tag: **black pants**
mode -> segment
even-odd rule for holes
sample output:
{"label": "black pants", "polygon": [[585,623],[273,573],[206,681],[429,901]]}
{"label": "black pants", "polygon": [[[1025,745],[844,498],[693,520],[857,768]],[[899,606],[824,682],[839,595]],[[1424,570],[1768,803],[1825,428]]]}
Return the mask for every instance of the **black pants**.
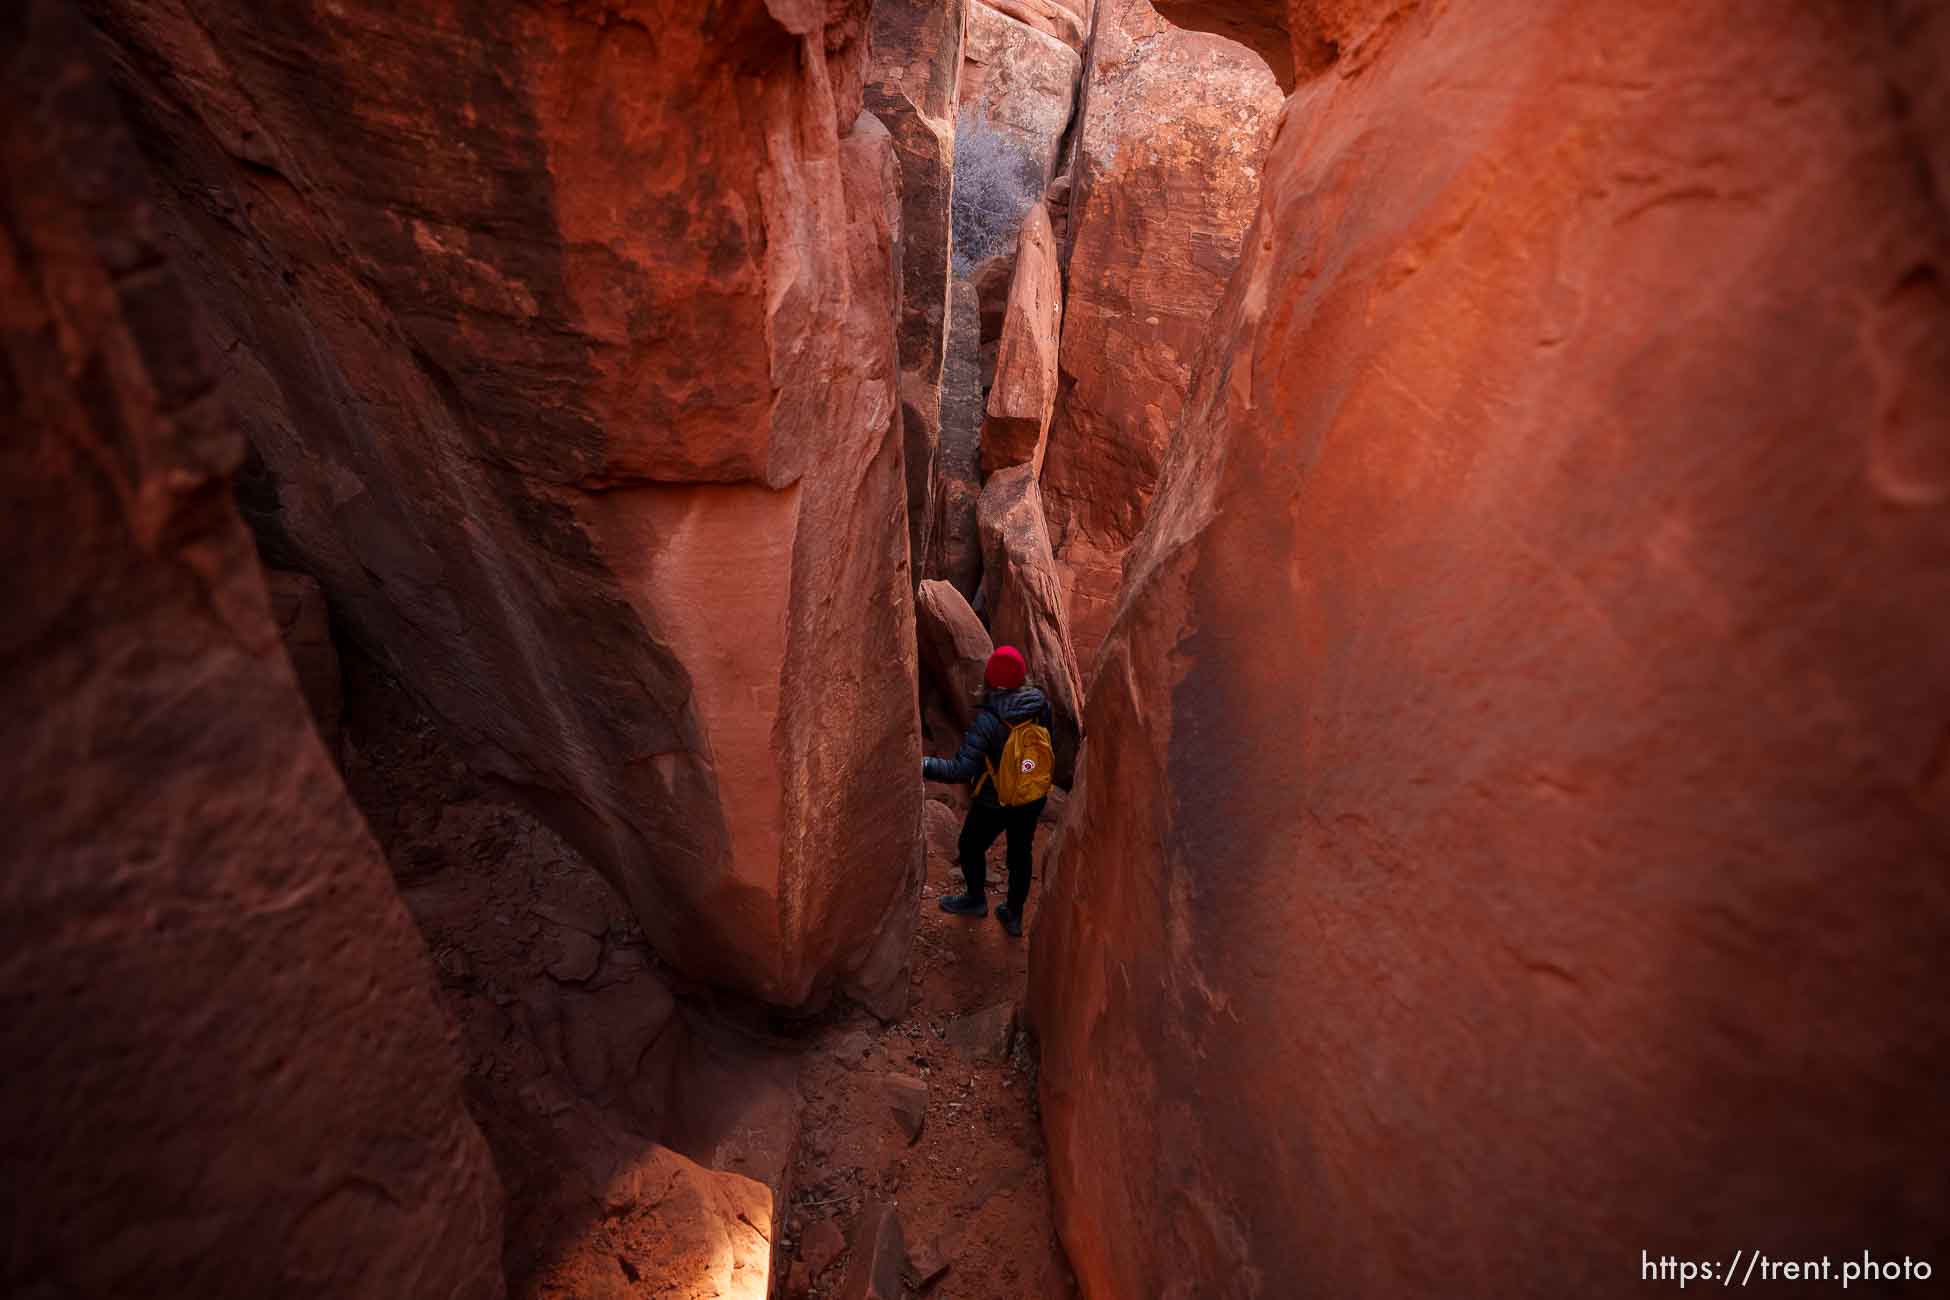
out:
{"label": "black pants", "polygon": [[1008,880],[1007,904],[1012,913],[1021,916],[1031,881],[1033,840],[1046,800],[1038,800],[1034,803],[1007,808],[976,802],[972,804],[959,837],[959,856],[969,893],[978,897],[986,894],[986,854],[996,838],[1006,832]]}

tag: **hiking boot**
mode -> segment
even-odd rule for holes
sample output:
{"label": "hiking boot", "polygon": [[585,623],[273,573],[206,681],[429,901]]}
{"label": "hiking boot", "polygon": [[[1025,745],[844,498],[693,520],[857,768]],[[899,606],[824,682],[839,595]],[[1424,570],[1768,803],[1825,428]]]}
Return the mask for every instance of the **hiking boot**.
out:
{"label": "hiking boot", "polygon": [[980,895],[958,894],[942,897],[939,901],[940,909],[950,914],[982,916],[988,914],[988,906],[985,896]]}
{"label": "hiking boot", "polygon": [[997,907],[996,915],[1009,937],[1020,938],[1022,934],[1022,920],[1019,914],[1005,904]]}

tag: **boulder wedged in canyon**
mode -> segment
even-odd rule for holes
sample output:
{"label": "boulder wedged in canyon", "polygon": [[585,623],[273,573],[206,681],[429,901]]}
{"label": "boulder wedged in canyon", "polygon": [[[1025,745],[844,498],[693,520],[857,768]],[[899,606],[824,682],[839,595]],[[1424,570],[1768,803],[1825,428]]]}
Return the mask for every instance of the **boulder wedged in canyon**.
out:
{"label": "boulder wedged in canyon", "polygon": [[965,729],[972,723],[983,699],[985,665],[994,647],[990,635],[960,592],[948,581],[924,580],[917,593],[917,615],[921,657],[925,674],[946,698],[958,726]]}
{"label": "boulder wedged in canyon", "polygon": [[183,328],[192,311],[90,31],[64,2],[25,0],[0,11],[0,411],[7,661],[0,698],[6,871],[0,875],[0,1050],[5,1057],[6,1256],[0,1286],[9,1295],[208,1297],[500,1296],[502,1193],[479,1131],[465,1109],[451,1023],[439,1008],[425,950],[309,719],[229,485],[244,450],[209,362]]}
{"label": "boulder wedged in canyon", "polygon": [[873,6],[872,77],[866,88],[865,104],[892,134],[901,169],[901,309],[898,343],[911,554],[917,579],[928,549],[941,421],[941,394],[951,281],[951,201],[954,165],[954,127],[970,0],[886,0]]}
{"label": "boulder wedged in canyon", "polygon": [[982,467],[985,474],[1024,463],[1040,474],[1057,391],[1058,341],[1063,309],[1062,274],[1048,212],[1040,201],[1032,206],[1022,221],[1000,335],[993,382],[988,395],[981,437]]}
{"label": "boulder wedged in canyon", "polygon": [[1082,691],[1061,592],[1033,467],[1022,465],[996,472],[984,485],[978,508],[983,548],[983,606],[993,644],[1017,646],[1027,661],[1030,683],[1041,688],[1051,703],[1056,720],[1052,733],[1058,785],[1070,786],[1081,742]]}
{"label": "boulder wedged in canyon", "polygon": [[[1882,11],[1853,14],[1719,0],[1638,11],[1629,26],[1574,0],[1459,0],[1405,9],[1350,65],[1301,85],[1268,162],[1262,201],[1101,654],[1088,705],[1089,748],[1035,923],[1030,996],[1059,1225],[1085,1295],[1638,1295],[1641,1253],[1725,1261],[1739,1241],[1885,1242],[1899,1256],[1939,1237],[1950,1203],[1916,1158],[1950,1142],[1940,1083],[1950,1064],[1950,741],[1950,398],[1943,211],[1928,163],[1945,124],[1889,90],[1893,62],[1917,57]],[[1507,1268],[1547,1241],[1548,1272]]]}
{"label": "boulder wedged in canyon", "polygon": [[112,47],[151,162],[172,191],[192,281],[278,501],[266,528],[322,583],[345,633],[385,656],[475,766],[520,793],[628,897],[660,953],[685,972],[791,1007],[833,990],[894,991],[919,870],[919,791],[859,775],[908,768],[920,750],[893,287],[898,201],[892,140],[863,108],[867,6],[745,1],[718,10],[508,5],[466,0],[431,11],[361,0],[259,6],[218,0],[87,0]]}
{"label": "boulder wedged in canyon", "polygon": [[1078,4],[1066,3],[1062,0],[972,0],[973,3],[985,3],[998,12],[1024,25],[1054,37],[1082,56],[1086,53],[1093,4],[1088,0]]}
{"label": "boulder wedged in canyon", "polygon": [[1023,23],[980,0],[971,0],[965,57],[958,97],[962,114],[1005,137],[1033,166],[1040,178],[1027,186],[1031,195],[1039,193],[1057,175],[1061,145],[1070,122],[1082,70],[1078,51],[1054,36]]}
{"label": "boulder wedged in canyon", "polygon": [[1415,0],[1257,0],[1153,0],[1158,13],[1168,21],[1187,30],[1217,34],[1249,48],[1267,64],[1285,95],[1293,92],[1297,80],[1313,77],[1341,61],[1342,71],[1357,71],[1363,63],[1362,48],[1383,39],[1414,7]]}
{"label": "boulder wedged in canyon", "polygon": [[1073,167],[1059,402],[1050,433],[1042,487],[1085,686],[1122,583],[1124,553],[1141,526],[1191,381],[1191,372],[1255,211],[1261,166],[1282,101],[1274,79],[1254,55],[1222,38],[1173,28],[1144,0],[1103,0],[1087,76]]}
{"label": "boulder wedged in canyon", "polygon": [[[1265,62],[1284,95],[1292,93],[1296,79],[1294,44],[1288,28],[1288,7],[1285,0],[1153,0],[1154,9],[1167,21],[1185,30],[1218,34],[1251,50]],[[1306,62],[1310,74],[1332,61],[1336,47],[1311,15],[1323,6],[1308,4],[1300,6],[1310,18]],[[1348,5],[1336,7],[1344,14],[1364,7],[1390,14],[1403,8],[1399,0],[1354,0]],[[1342,22],[1330,28],[1346,35],[1351,31]]]}

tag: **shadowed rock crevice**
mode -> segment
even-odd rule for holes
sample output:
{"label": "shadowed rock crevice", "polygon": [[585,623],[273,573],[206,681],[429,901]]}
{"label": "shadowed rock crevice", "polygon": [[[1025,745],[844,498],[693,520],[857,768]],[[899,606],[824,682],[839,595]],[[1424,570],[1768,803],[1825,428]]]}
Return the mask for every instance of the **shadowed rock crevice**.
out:
{"label": "shadowed rock crevice", "polygon": [[866,105],[891,132],[900,164],[900,266],[901,310],[899,344],[904,450],[912,576],[917,583],[931,546],[935,517],[936,466],[941,440],[943,371],[949,328],[948,316],[953,237],[952,208],[956,163],[955,117],[967,30],[969,0],[930,0],[926,3],[889,3],[874,6],[872,78],[866,89]]}
{"label": "shadowed rock crevice", "polygon": [[30,0],[0,13],[0,399],[7,616],[0,716],[8,869],[0,880],[0,1047],[6,1058],[7,1253],[0,1288],[15,1295],[330,1296],[405,1294],[499,1297],[502,1196],[479,1131],[463,1109],[460,1072],[418,938],[310,720],[247,535],[229,503],[229,480],[244,450],[225,404],[211,395],[212,364],[185,326],[195,303],[90,32],[65,2]]}

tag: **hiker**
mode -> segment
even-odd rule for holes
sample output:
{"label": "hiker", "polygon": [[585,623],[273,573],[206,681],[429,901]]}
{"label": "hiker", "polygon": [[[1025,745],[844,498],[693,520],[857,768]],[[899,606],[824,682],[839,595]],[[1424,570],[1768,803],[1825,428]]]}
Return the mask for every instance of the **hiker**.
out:
{"label": "hiker", "polygon": [[1007,832],[1008,901],[995,912],[1009,936],[1021,937],[1023,909],[1031,880],[1033,838],[1050,788],[1054,763],[1050,734],[1054,714],[1042,691],[1026,684],[1026,662],[1018,649],[1005,645],[995,650],[985,665],[986,699],[952,759],[927,757],[923,761],[923,779],[950,783],[974,782],[973,801],[959,838],[958,853],[966,883],[965,893],[940,898],[941,910],[958,915],[986,916],[986,854],[996,837]]}

